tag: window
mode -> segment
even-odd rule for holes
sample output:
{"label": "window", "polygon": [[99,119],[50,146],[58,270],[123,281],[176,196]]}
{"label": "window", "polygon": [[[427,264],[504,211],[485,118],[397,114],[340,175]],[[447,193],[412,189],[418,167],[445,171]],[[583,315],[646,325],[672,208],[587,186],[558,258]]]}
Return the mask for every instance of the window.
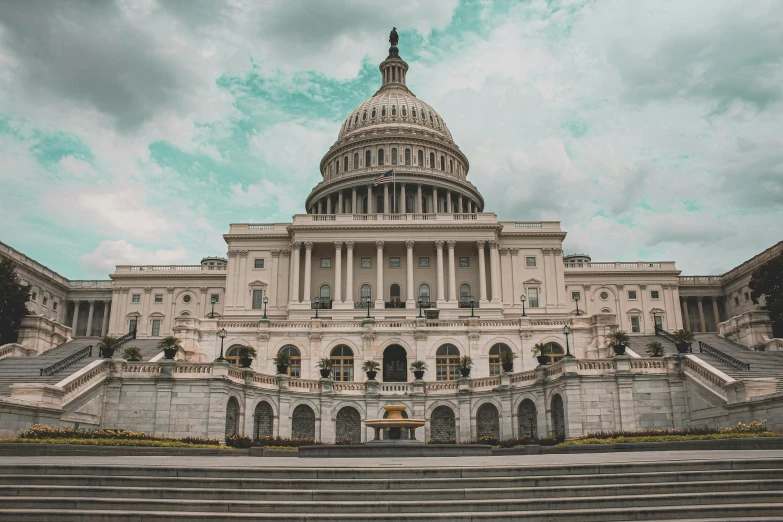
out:
{"label": "window", "polygon": [[386,106],[383,106],[381,112],[381,116],[386,118],[387,112]]}
{"label": "window", "polygon": [[445,158],[446,157],[442,156],[440,158],[440,169],[441,171],[445,171]]}
{"label": "window", "polygon": [[407,193],[406,197],[405,210],[406,213],[413,213],[414,211],[414,200],[412,195]]}
{"label": "window", "polygon": [[377,114],[377,112],[375,108],[373,108],[371,114],[371,118],[376,118]]}
{"label": "window", "polygon": [[600,299],[605,301],[608,300],[609,296],[608,292],[604,291],[602,291],[599,295]]}
{"label": "window", "polygon": [[536,267],[536,257],[532,256],[529,256],[525,258],[525,263],[526,267]]}
{"label": "window", "polygon": [[391,164],[393,165],[397,165],[397,150],[396,148],[392,148],[391,151]]}
{"label": "window", "polygon": [[183,301],[185,303],[190,303],[192,298],[191,297],[190,295],[186,294],[185,296],[184,294]]}
{"label": "window", "polygon": [[320,263],[320,267],[323,268],[331,268],[331,258],[321,258]]}
{"label": "window", "polygon": [[37,302],[37,292],[32,292],[31,297],[31,301],[35,302],[36,300]]}
{"label": "window", "polygon": [[389,267],[392,268],[400,268],[401,265],[399,257],[390,257],[389,260]]}
{"label": "window", "polygon": [[241,345],[233,345],[226,350],[225,358],[231,365],[238,366],[240,365],[239,350],[241,347]]}
{"label": "window", "polygon": [[434,169],[435,167],[435,154],[431,152],[429,156],[429,167]]}
{"label": "window", "polygon": [[358,153],[354,153],[353,162],[353,169],[358,169],[359,167],[359,155]]}
{"label": "window", "polygon": [[371,268],[372,264],[371,259],[370,257],[362,257],[360,261],[360,267],[363,268]]}
{"label": "window", "polygon": [[407,108],[408,107],[404,106],[402,108],[402,116],[405,117],[407,116]]}
{"label": "window", "polygon": [[459,268],[469,267],[470,265],[470,258],[468,257],[459,257],[458,264]]}
{"label": "window", "polygon": [[338,158],[335,162],[335,171],[339,176],[340,170],[340,163]]}
{"label": "window", "polygon": [[503,352],[511,352],[512,350],[506,345],[502,343],[498,343],[493,345],[489,352],[489,367],[490,375],[500,375],[502,372],[502,368],[500,360],[500,354]]}
{"label": "window", "polygon": [[365,165],[363,166],[367,167],[371,166],[371,153],[368,149],[365,154]]}
{"label": "window", "polygon": [[42,300],[42,305],[45,306],[47,305],[48,301],[48,297],[44,296]]}
{"label": "window", "polygon": [[154,303],[162,303],[163,301],[163,294],[155,294],[154,297]]}
{"label": "window", "polygon": [[466,283],[463,283],[460,287],[460,302],[467,303],[469,303],[471,298],[470,285]]}
{"label": "window", "polygon": [[376,213],[384,213],[384,198],[383,194],[378,194],[376,197]]}
{"label": "window", "polygon": [[651,293],[651,299],[658,299],[660,298],[658,290],[652,290]]}
{"label": "window", "polygon": [[401,298],[401,292],[400,285],[395,283],[390,286],[390,301],[393,302],[400,302]]}
{"label": "window", "polygon": [[407,148],[405,150],[405,157],[404,162],[405,160],[405,165],[411,165],[411,150]]}
{"label": "window", "polygon": [[349,167],[348,164],[348,156],[345,156],[343,162],[343,171],[346,172],[347,172]]}
{"label": "window", "polygon": [[637,292],[634,290],[629,290],[628,293],[628,299],[631,300],[636,300],[637,298]]}
{"label": "window", "polygon": [[413,108],[412,109],[412,117],[415,118],[417,117],[417,112],[415,107]]}
{"label": "window", "polygon": [[441,381],[452,380],[456,380],[460,378],[459,365],[460,357],[459,350],[454,346],[450,344],[445,344],[438,348],[436,354],[436,380]]}
{"label": "window", "polygon": [[354,381],[354,355],[351,349],[348,346],[342,345],[332,349],[330,357],[333,363],[332,374],[335,381]]}
{"label": "window", "polygon": [[658,329],[662,329],[663,327],[662,317],[659,315],[654,315],[654,319],[655,327]]}
{"label": "window", "polygon": [[380,149],[378,150],[377,161],[377,165],[381,166],[384,165],[384,149]]}
{"label": "window", "polygon": [[450,173],[453,173],[453,160],[450,159],[449,162],[449,169]]}
{"label": "window", "polygon": [[[132,294],[132,303],[139,303],[140,301],[140,294]],[[34,301],[34,296],[33,299]]]}
{"label": "window", "polygon": [[528,288],[527,290],[528,306],[531,308],[537,308],[539,305],[538,295],[539,293],[538,288]]}
{"label": "window", "polygon": [[252,309],[259,310],[263,308],[263,290],[257,289],[252,290]]}
{"label": "window", "polygon": [[420,268],[429,268],[430,266],[430,258],[428,257],[419,257],[419,262],[418,264]]}
{"label": "window", "polygon": [[750,299],[749,293],[748,292],[744,292],[744,298],[745,302],[748,302]]}
{"label": "window", "polygon": [[265,259],[261,258],[259,259],[254,259],[254,269],[263,269],[265,266]]}
{"label": "window", "polygon": [[288,375],[292,377],[301,377],[301,355],[299,350],[294,346],[289,345],[282,348],[279,353],[282,355],[288,355],[290,359],[288,370]]}
{"label": "window", "polygon": [[219,303],[220,294],[211,294],[210,298],[210,302],[215,304]]}
{"label": "window", "polygon": [[734,299],[735,306],[739,306],[739,297],[737,296],[735,296]]}
{"label": "window", "polygon": [[154,319],[152,322],[152,337],[156,337],[160,335],[160,325],[161,321],[158,319]]}
{"label": "window", "polygon": [[422,150],[419,150],[417,153],[418,166],[424,166],[424,155]]}
{"label": "window", "polygon": [[555,363],[559,361],[564,356],[565,352],[563,348],[559,344],[552,342],[545,345],[548,348],[550,353],[549,358],[549,363]]}
{"label": "window", "polygon": [[572,301],[576,301],[580,300],[581,296],[580,297],[580,292],[573,292],[572,291],[571,296]]}
{"label": "window", "polygon": [[631,321],[631,329],[633,333],[639,333],[640,331],[640,320],[639,316],[632,316],[630,317]]}
{"label": "window", "polygon": [[137,324],[137,320],[134,318],[135,319],[130,319],[129,324],[129,333],[136,331]]}
{"label": "window", "polygon": [[186,311],[184,311],[179,315],[182,317],[190,317],[190,313]]}
{"label": "window", "polygon": [[397,114],[396,105],[393,105],[391,110],[391,114],[392,116],[396,116]]}
{"label": "window", "polygon": [[428,284],[422,284],[419,288],[419,300],[426,303],[430,302],[430,288]]}
{"label": "window", "polygon": [[58,307],[58,302],[56,301],[54,301],[52,305],[53,310],[55,310],[56,311]]}
{"label": "window", "polygon": [[365,121],[366,121],[367,117],[367,113],[365,110],[363,113],[362,120]]}

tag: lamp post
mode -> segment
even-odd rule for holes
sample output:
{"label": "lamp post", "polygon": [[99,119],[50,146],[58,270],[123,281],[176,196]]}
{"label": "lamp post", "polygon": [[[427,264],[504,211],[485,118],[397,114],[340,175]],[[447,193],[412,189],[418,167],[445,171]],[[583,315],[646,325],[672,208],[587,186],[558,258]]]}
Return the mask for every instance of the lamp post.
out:
{"label": "lamp post", "polygon": [[263,301],[264,308],[263,319],[267,319],[267,311],[268,297],[266,296],[264,296]]}
{"label": "lamp post", "polygon": [[214,307],[216,303],[216,298],[213,296],[211,299],[211,311],[210,318],[213,319],[214,317]]}
{"label": "lamp post", "polygon": [[313,305],[315,309],[315,317],[313,318],[317,319],[319,318],[318,313],[318,311],[320,307],[320,297],[316,297],[313,302]]}
{"label": "lamp post", "polygon": [[135,322],[133,332],[133,338],[136,339],[141,315],[139,311],[133,313],[133,317],[135,318]]}
{"label": "lamp post", "polygon": [[417,305],[418,303],[419,313],[418,318],[422,318],[423,317],[422,312],[424,301],[421,299],[419,299]]}
{"label": "lamp post", "polygon": [[580,299],[580,293],[575,293],[573,296],[573,298],[576,304],[576,315],[579,316],[580,314],[578,303]]}
{"label": "lamp post", "polygon": [[474,296],[470,296],[469,299],[469,301],[471,309],[471,317],[475,317],[474,312],[475,301]]}
{"label": "lamp post", "polygon": [[221,344],[220,353],[219,357],[214,361],[219,362],[225,362],[226,360],[224,357],[224,351],[223,353],[224,347],[224,340],[227,336],[227,332],[225,328],[221,328],[217,333],[218,336],[221,340]]}
{"label": "lamp post", "polygon": [[522,317],[526,317],[525,309],[526,295],[522,294],[520,297],[520,298],[522,305]]}
{"label": "lamp post", "polygon": [[566,354],[563,358],[573,358],[572,354],[570,354],[570,347],[569,340],[568,338],[571,332],[570,328],[568,324],[566,324],[563,329],[563,332],[566,337],[567,350]]}
{"label": "lamp post", "polygon": [[370,308],[372,301],[370,296],[364,296],[363,299],[364,303],[367,308],[367,314],[366,318],[370,318]]}

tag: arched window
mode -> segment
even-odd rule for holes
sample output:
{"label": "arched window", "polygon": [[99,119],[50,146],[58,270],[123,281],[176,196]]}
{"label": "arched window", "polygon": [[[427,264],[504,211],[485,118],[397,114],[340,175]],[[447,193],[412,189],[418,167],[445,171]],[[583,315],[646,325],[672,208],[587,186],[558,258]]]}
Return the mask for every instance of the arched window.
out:
{"label": "arched window", "polygon": [[434,169],[435,167],[435,155],[432,151],[429,156],[429,167]]}
{"label": "arched window", "polygon": [[[449,170],[453,175],[453,160],[450,159],[449,162]],[[347,171],[347,168],[346,169]]]}
{"label": "arched window", "polygon": [[405,117],[407,116],[407,110],[406,106],[403,106],[402,109],[402,116]]}
{"label": "arched window", "polygon": [[188,313],[190,312],[184,311],[180,314],[180,316],[184,317],[188,317],[192,314]]}
{"label": "arched window", "polygon": [[376,213],[384,213],[384,199],[383,194],[378,194],[376,197]]}
{"label": "arched window", "polygon": [[370,167],[371,165],[371,151],[369,150],[368,149],[365,153],[365,167]]}
{"label": "arched window", "polygon": [[441,171],[445,171],[445,157],[442,155],[440,158],[440,169]]}
{"label": "arched window", "polygon": [[563,348],[559,344],[552,342],[545,344],[549,351],[549,362],[554,363],[558,362],[564,356],[565,352]]}
{"label": "arched window", "polygon": [[380,166],[384,165],[384,149],[378,149],[377,162],[378,165]]}
{"label": "arched window", "polygon": [[502,343],[498,343],[493,345],[489,352],[489,365],[490,375],[500,375],[502,372],[502,367],[500,359],[500,354],[503,352],[511,352],[512,350],[506,345]]}
{"label": "arched window", "polygon": [[406,148],[405,151],[405,157],[404,162],[405,160],[405,165],[411,165],[411,150],[408,148]]}
{"label": "arched window", "polygon": [[333,379],[336,381],[354,381],[354,355],[352,351],[348,346],[341,345],[332,349],[330,356],[333,363]]}
{"label": "arched window", "polygon": [[347,172],[349,167],[348,163],[349,161],[348,156],[345,156],[343,162],[343,171],[346,172]]}
{"label": "arched window", "polygon": [[414,120],[417,116],[417,112],[415,107],[413,108],[412,109],[412,118],[414,118]]}
{"label": "arched window", "polygon": [[390,286],[390,301],[394,303],[399,303],[400,301],[400,294],[401,292],[400,285],[395,283]]}
{"label": "arched window", "polygon": [[429,117],[430,123],[434,125],[434,120],[432,112],[431,114],[430,112]]}
{"label": "arched window", "polygon": [[562,398],[559,394],[555,394],[552,398],[551,403],[551,411],[553,431],[553,435],[558,438],[565,438],[565,423],[564,404]]}
{"label": "arched window", "polygon": [[253,439],[256,440],[262,437],[273,436],[273,420],[274,418],[273,411],[269,403],[265,401],[260,401],[255,409],[254,418],[254,426]]}
{"label": "arched window", "polygon": [[363,302],[369,299],[372,299],[372,293],[371,288],[369,284],[363,284],[360,289],[361,298]]}
{"label": "arched window", "polygon": [[449,380],[456,380],[460,378],[459,365],[459,361],[460,357],[459,350],[454,346],[450,344],[445,344],[438,348],[436,354],[436,380],[440,381]]}
{"label": "arched window", "polygon": [[365,111],[364,110],[362,120],[365,121],[367,120],[367,112]]}
{"label": "arched window", "polygon": [[237,434],[239,422],[239,405],[237,399],[234,397],[230,397],[228,401],[227,406],[225,428],[225,434],[228,436],[233,436]]}
{"label": "arched window", "polygon": [[393,165],[397,165],[397,159],[398,161],[397,154],[397,148],[392,148],[391,151],[391,164]]}
{"label": "arched window", "polygon": [[418,150],[417,154],[418,166],[422,167],[423,165],[424,167],[424,154],[422,150]]}
{"label": "arched window", "polygon": [[524,437],[537,438],[537,413],[535,405],[531,399],[524,399],[520,404],[518,408],[518,415],[519,437]]}
{"label": "arched window", "polygon": [[423,213],[427,213],[428,211],[428,207],[427,198],[425,197],[423,197],[421,201],[422,209],[421,207],[421,212]]}
{"label": "arched window", "polygon": [[354,153],[353,162],[353,167],[354,169],[358,169],[359,167],[359,155],[358,153]]}
{"label": "arched window", "polygon": [[463,303],[469,303],[471,295],[470,290],[470,285],[466,283],[462,283],[460,287],[460,302]]}
{"label": "arched window", "polygon": [[327,284],[322,284],[319,290],[319,295],[321,302],[322,303],[327,302],[331,300],[331,290],[329,285]]}
{"label": "arched window", "polygon": [[374,119],[376,118],[377,113],[375,108],[373,108],[371,114],[371,118]]}
{"label": "arched window", "polygon": [[429,303],[430,301],[430,287],[427,283],[420,285],[419,290],[419,300],[425,303]]}
{"label": "arched window", "polygon": [[387,113],[386,106],[383,106],[381,111],[381,115],[382,117],[386,117]]}
{"label": "arched window", "polygon": [[397,110],[395,105],[393,105],[391,110],[391,114],[392,116],[396,116],[397,114]]}
{"label": "arched window", "polygon": [[225,359],[232,365],[239,366],[239,353],[240,345],[233,345],[225,352]]}
{"label": "arched window", "polygon": [[301,355],[299,350],[294,346],[289,345],[282,348],[279,353],[282,355],[289,355],[290,361],[288,368],[288,375],[292,377],[301,377]]}
{"label": "arched window", "polygon": [[335,161],[335,171],[338,176],[340,172],[340,164],[339,159]]}
{"label": "arched window", "polygon": [[354,123],[355,126],[358,122],[359,118],[358,112],[355,116]]}

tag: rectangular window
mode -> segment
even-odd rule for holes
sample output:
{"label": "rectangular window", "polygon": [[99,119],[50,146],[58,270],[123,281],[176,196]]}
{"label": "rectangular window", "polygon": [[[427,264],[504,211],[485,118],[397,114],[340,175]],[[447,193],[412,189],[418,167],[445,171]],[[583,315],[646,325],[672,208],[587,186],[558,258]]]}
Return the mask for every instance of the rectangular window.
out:
{"label": "rectangular window", "polygon": [[155,294],[154,297],[154,302],[157,303],[163,303],[163,294]]}
{"label": "rectangular window", "polygon": [[252,295],[252,309],[258,310],[263,308],[263,290],[253,290]]}
{"label": "rectangular window", "polygon": [[153,337],[161,335],[160,334],[160,325],[161,321],[157,319],[152,321],[152,335]]}
{"label": "rectangular window", "polygon": [[662,317],[659,315],[655,315],[654,317],[655,327],[661,329],[663,328]]}
{"label": "rectangular window", "polygon": [[734,298],[735,306],[739,306],[739,297],[735,296]]}
{"label": "rectangular window", "polygon": [[469,267],[470,265],[470,258],[468,257],[459,257],[459,262],[458,266],[462,268],[463,267]]}
{"label": "rectangular window", "polygon": [[219,303],[219,300],[220,294],[211,294],[210,302],[217,303],[215,304]]}
{"label": "rectangular window", "polygon": [[45,295],[42,300],[43,307],[44,305],[45,307],[48,303],[48,299]]}
{"label": "rectangular window", "polygon": [[745,292],[744,295],[745,302],[748,302],[750,299],[749,293],[747,292]]}
{"label": "rectangular window", "polygon": [[538,288],[527,288],[528,294],[528,306],[531,308],[536,308],[539,306],[538,295]]}
{"label": "rectangular window", "polygon": [[140,301],[140,294],[132,294],[132,303],[139,303]]}
{"label": "rectangular window", "polygon": [[631,320],[632,332],[635,333],[639,333],[640,331],[640,318],[637,316],[631,316]]}
{"label": "rectangular window", "polygon": [[628,293],[628,299],[631,300],[636,300],[637,298],[637,292],[634,290],[629,290]]}
{"label": "rectangular window", "polygon": [[129,333],[133,332],[136,330],[137,320],[135,319],[131,319],[129,322]]}
{"label": "rectangular window", "polygon": [[361,260],[360,264],[361,268],[371,268],[372,265],[370,257],[362,257]]}
{"label": "rectangular window", "polygon": [[572,301],[578,301],[580,298],[580,292],[572,292],[571,297]]}
{"label": "rectangular window", "polygon": [[35,302],[37,299],[37,292],[32,292],[31,297],[31,301]]}
{"label": "rectangular window", "polygon": [[256,258],[258,259],[254,259],[254,269],[264,269],[265,265],[265,259],[261,258]]}
{"label": "rectangular window", "polygon": [[320,267],[323,268],[331,268],[331,258],[321,258]]}
{"label": "rectangular window", "polygon": [[58,302],[56,301],[54,301],[52,306],[53,310],[55,310],[56,311],[58,307]]}
{"label": "rectangular window", "polygon": [[399,257],[390,257],[389,260],[389,264],[390,268],[398,268],[401,266]]}
{"label": "rectangular window", "polygon": [[419,257],[419,267],[422,268],[428,268],[430,265],[430,261],[429,257]]}
{"label": "rectangular window", "polygon": [[536,267],[536,257],[532,256],[530,257],[526,257],[525,260],[526,267]]}
{"label": "rectangular window", "polygon": [[659,291],[656,290],[652,290],[651,293],[651,299],[658,299],[660,298]]}

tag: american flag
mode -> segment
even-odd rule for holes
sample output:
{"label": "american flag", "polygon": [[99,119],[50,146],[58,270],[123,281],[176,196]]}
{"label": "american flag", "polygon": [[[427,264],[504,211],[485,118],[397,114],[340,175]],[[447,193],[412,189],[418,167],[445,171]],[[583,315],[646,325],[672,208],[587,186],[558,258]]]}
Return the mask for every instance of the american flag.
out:
{"label": "american flag", "polygon": [[381,184],[388,183],[392,182],[394,177],[394,170],[390,170],[382,174],[381,174],[374,179],[374,186],[377,186]]}

